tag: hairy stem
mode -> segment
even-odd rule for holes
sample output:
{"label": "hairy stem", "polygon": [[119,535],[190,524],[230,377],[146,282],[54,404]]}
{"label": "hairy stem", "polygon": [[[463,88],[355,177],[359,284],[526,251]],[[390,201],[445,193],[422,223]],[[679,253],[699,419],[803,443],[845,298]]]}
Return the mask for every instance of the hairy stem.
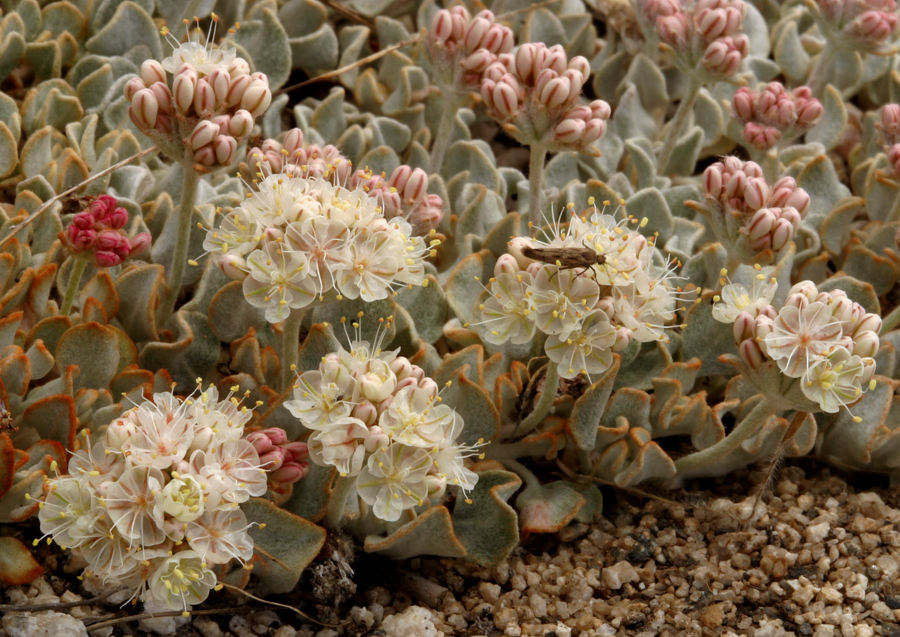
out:
{"label": "hairy stem", "polygon": [[329,503],[325,521],[325,527],[332,529],[337,529],[341,528],[341,522],[343,518],[346,507],[347,500],[355,484],[356,477],[338,475],[332,488],[332,497]]}
{"label": "hairy stem", "polygon": [[778,151],[777,147],[767,152],[762,159],[761,166],[763,171],[764,177],[769,184],[774,184],[781,176],[781,166],[778,155]]}
{"label": "hairy stem", "polygon": [[291,311],[287,319],[283,322],[282,331],[281,381],[282,388],[282,392],[287,392],[293,383],[298,359],[299,337],[304,312],[296,309]]}
{"label": "hairy stem", "polygon": [[184,174],[181,201],[179,211],[177,236],[174,251],[172,265],[167,277],[168,293],[164,305],[164,313],[161,324],[165,324],[174,312],[175,306],[181,287],[188,258],[188,251],[191,227],[197,190],[201,175],[194,169],[192,165],[184,164]]}
{"label": "hairy stem", "polygon": [[548,365],[541,392],[539,398],[532,411],[526,418],[521,421],[517,429],[517,435],[526,435],[539,426],[552,408],[559,384],[559,376],[556,365],[551,361]]}
{"label": "hairy stem", "polygon": [[543,222],[542,215],[542,190],[544,171],[544,166],[547,154],[546,148],[542,146],[532,145],[530,149],[529,178],[529,199],[530,217],[533,224],[537,227],[541,227]]}
{"label": "hairy stem", "polygon": [[435,174],[440,172],[446,152],[449,147],[458,110],[454,104],[448,103],[441,115],[437,133],[431,151],[430,173]]}
{"label": "hairy stem", "polygon": [[687,92],[683,97],[670,124],[664,137],[657,162],[658,174],[664,175],[676,142],[680,139],[702,85],[698,79],[692,77]]}
{"label": "hairy stem", "polygon": [[674,462],[680,482],[696,475],[706,475],[705,470],[712,469],[714,465],[720,463],[729,455],[737,450],[744,441],[757,433],[765,423],[768,418],[779,411],[778,407],[764,397],[753,409],[726,437],[707,449],[680,458]]}
{"label": "hairy stem", "polygon": [[809,76],[806,84],[811,90],[814,96],[820,99],[825,88],[825,77],[826,71],[832,62],[838,50],[831,44],[831,40],[826,38],[826,42],[822,50],[816,59],[815,65]]}
{"label": "hairy stem", "polygon": [[75,258],[73,266],[69,278],[66,291],[60,311],[61,316],[68,315],[71,310],[80,282],[87,265],[87,261],[82,258]]}
{"label": "hairy stem", "polygon": [[539,480],[534,473],[516,460],[506,459],[502,462],[509,470],[515,473],[522,478],[525,483],[528,487],[540,487],[541,485]]}

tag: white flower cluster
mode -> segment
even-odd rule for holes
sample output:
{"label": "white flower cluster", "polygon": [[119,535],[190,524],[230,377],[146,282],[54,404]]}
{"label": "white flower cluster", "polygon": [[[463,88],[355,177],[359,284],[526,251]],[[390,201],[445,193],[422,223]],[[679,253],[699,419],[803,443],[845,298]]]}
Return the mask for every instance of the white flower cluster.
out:
{"label": "white flower cluster", "polygon": [[245,563],[253,556],[253,543],[240,503],[266,492],[266,475],[254,446],[241,436],[252,413],[230,394],[222,400],[212,385],[193,399],[182,401],[170,393],[160,393],[110,424],[101,443],[91,445],[86,435],[87,449],[75,452],[69,462],[69,474],[49,480],[49,490],[38,514],[42,531],[63,547],[79,551],[88,563],[87,572],[134,589],[133,597],[161,602],[173,609],[185,609],[204,600],[217,581],[211,567],[235,559]]}
{"label": "white flower cluster", "polygon": [[348,189],[321,178],[292,177],[285,173],[274,173],[258,181],[256,188],[240,205],[225,215],[219,227],[209,230],[203,245],[206,250],[219,253],[218,265],[229,277],[243,282],[244,294],[250,304],[265,309],[266,319],[273,323],[284,321],[292,310],[303,308],[333,290],[338,297],[369,301],[386,298],[394,287],[402,285],[426,285],[424,260],[434,254],[433,247],[438,241],[429,242],[415,235],[408,221],[400,216],[387,220],[377,201],[361,188]]}
{"label": "white flower cluster", "polygon": [[[614,216],[599,212],[595,207],[582,216],[573,216],[566,232],[556,225],[553,229],[554,237],[546,243],[519,236],[510,242],[510,253],[499,257],[487,289],[489,296],[478,308],[487,341],[494,344],[530,342],[538,330],[548,335],[544,348],[561,377],[571,379],[581,373],[588,375],[603,373],[613,362],[612,353],[623,350],[633,339],[640,342],[667,341],[665,327],[674,317],[678,292],[672,283],[672,272],[653,243],[638,231],[627,229],[627,222],[638,223],[634,218],[619,222]],[[586,254],[596,262],[584,267],[567,267],[558,257],[550,256],[546,262],[525,256],[534,250],[562,250],[562,257],[576,250]]]}
{"label": "white flower cluster", "polygon": [[342,476],[356,478],[356,491],[377,518],[386,521],[398,521],[402,512],[442,497],[448,486],[459,486],[464,493],[475,487],[478,475],[466,468],[464,461],[475,449],[455,442],[463,429],[463,421],[453,409],[442,404],[437,385],[423,370],[395,352],[383,352],[377,344],[356,340],[349,351],[342,349],[323,358],[318,370],[304,372],[293,387],[294,400],[285,402],[285,407],[313,432],[308,441],[310,459],[319,466],[335,466]]}
{"label": "white flower cluster", "polygon": [[819,292],[812,281],[803,281],[793,286],[782,308],[776,311],[771,303],[777,288],[777,281],[769,276],[768,269],[756,268],[760,271],[750,289],[735,283],[725,284],[713,307],[713,317],[720,322],[733,324],[734,336],[741,357],[750,368],[755,369],[772,360],[786,377],[801,379],[801,390],[808,399],[819,404],[823,411],[832,413],[857,401],[866,387],[870,386],[875,369],[874,354],[878,351],[881,319],[877,314],[867,313],[861,305],[850,300],[843,291]]}

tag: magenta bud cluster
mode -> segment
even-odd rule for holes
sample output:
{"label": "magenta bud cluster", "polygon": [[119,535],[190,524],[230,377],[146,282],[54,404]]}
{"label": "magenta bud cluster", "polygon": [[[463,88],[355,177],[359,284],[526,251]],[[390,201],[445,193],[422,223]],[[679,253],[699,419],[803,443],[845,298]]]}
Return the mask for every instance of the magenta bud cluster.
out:
{"label": "magenta bud cluster", "polygon": [[541,43],[528,43],[520,46],[515,54],[503,54],[485,70],[480,92],[489,114],[501,123],[510,124],[519,131],[546,131],[547,140],[560,150],[583,150],[602,136],[606,129],[606,122],[611,113],[609,105],[604,100],[596,100],[587,105],[578,103],[585,83],[590,73],[589,62],[580,55],[569,59],[560,45],[549,47]]}
{"label": "magenta bud cluster", "polygon": [[372,197],[376,197],[380,202],[386,219],[402,216],[410,223],[416,235],[423,236],[439,225],[443,217],[443,201],[440,196],[427,193],[429,182],[427,173],[423,169],[401,165],[394,170],[389,178],[382,174],[374,174],[368,169],[355,171],[350,178],[349,185],[351,189],[360,187]]}
{"label": "magenta bud cluster", "polygon": [[744,162],[735,157],[729,157],[707,168],[702,177],[706,201],[715,202],[722,213],[736,220],[738,231],[748,242],[751,250],[759,252],[769,249],[776,253],[784,248],[794,237],[799,229],[801,221],[809,214],[810,198],[807,192],[798,186],[793,177],[784,177],[771,186],[765,180],[761,167],[752,161]]}
{"label": "magenta bud cluster", "polygon": [[62,237],[70,252],[76,254],[91,252],[96,266],[106,268],[120,265],[130,256],[138,254],[146,249],[151,241],[150,233],[142,232],[131,238],[127,237],[122,231],[128,221],[128,213],[124,208],[119,206],[116,198],[109,195],[101,195],[92,201],[87,210],[75,214]]}
{"label": "magenta bud cluster", "polygon": [[823,112],[822,104],[813,96],[810,88],[803,86],[788,91],[780,82],[771,82],[758,91],[743,87],[737,90],[732,99],[732,108],[735,118],[744,124],[743,137],[750,144],[759,150],[765,151],[775,146],[784,138],[793,138],[811,128],[819,121]]}
{"label": "magenta bud cluster", "polygon": [[489,65],[497,60],[497,56],[512,51],[514,43],[514,37],[511,29],[495,22],[494,14],[486,9],[473,17],[464,6],[456,6],[448,10],[442,9],[436,13],[426,36],[426,42],[433,61],[442,68],[445,74],[451,75],[459,68],[463,74],[463,79],[466,84],[477,86],[482,74]]}
{"label": "magenta bud cluster", "polygon": [[131,101],[129,114],[133,123],[146,134],[176,135],[182,138],[186,152],[196,165],[206,167],[229,165],[234,159],[239,140],[247,137],[253,129],[254,120],[266,110],[271,102],[272,96],[267,77],[262,73],[250,73],[249,64],[241,58],[235,57],[226,64],[202,66],[202,71],[189,62],[182,62],[174,71],[171,87],[168,83],[166,71],[161,63],[155,60],[147,60],[141,65],[139,78],[132,79],[125,85],[125,97]]}
{"label": "magenta bud cluster", "polygon": [[337,147],[329,144],[322,146],[311,144],[305,145],[303,132],[297,127],[288,131],[282,143],[272,139],[267,139],[258,147],[251,148],[249,154],[255,172],[255,162],[266,161],[271,173],[283,173],[292,177],[315,178],[335,178],[340,183],[345,183],[352,171],[352,163],[340,151]]}
{"label": "magenta bud cluster", "polygon": [[678,0],[651,0],[644,5],[644,14],[655,24],[660,40],[671,47],[683,67],[692,70],[697,66],[716,77],[730,77],[740,69],[742,61],[749,53],[749,39],[742,32],[742,24],[745,12],[744,0],[698,0],[690,10]]}
{"label": "magenta bud cluster", "polygon": [[831,34],[844,40],[845,44],[863,51],[875,51],[890,43],[897,29],[898,19],[896,0],[814,0],[821,19],[825,21]]}
{"label": "magenta bud cluster", "polygon": [[260,466],[267,471],[269,481],[283,485],[292,484],[303,478],[309,472],[309,450],[306,442],[290,442],[285,431],[280,428],[275,427],[250,433],[245,438],[256,450],[260,459]]}

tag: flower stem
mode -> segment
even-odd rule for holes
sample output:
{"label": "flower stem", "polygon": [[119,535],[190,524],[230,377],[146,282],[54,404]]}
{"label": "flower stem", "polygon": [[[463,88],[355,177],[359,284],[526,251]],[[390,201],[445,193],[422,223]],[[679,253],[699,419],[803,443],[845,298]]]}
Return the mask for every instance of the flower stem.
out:
{"label": "flower stem", "polygon": [[291,311],[287,319],[283,322],[282,329],[281,383],[282,387],[282,392],[288,392],[293,382],[298,359],[299,337],[304,312],[295,309]]}
{"label": "flower stem", "polygon": [[724,438],[712,446],[698,452],[690,454],[675,461],[677,479],[680,483],[686,479],[703,475],[709,476],[718,475],[715,471],[717,465],[723,464],[727,457],[738,449],[745,440],[758,433],[768,418],[779,411],[778,407],[764,397],[742,421]]}
{"label": "flower stem", "polygon": [[884,222],[886,224],[894,222],[900,220],[900,190],[899,188],[894,200],[890,211],[887,217]]}
{"label": "flower stem", "polygon": [[886,334],[896,328],[899,323],[900,325],[900,305],[897,305],[888,315],[884,317],[881,329],[878,334],[883,337]]}
{"label": "flower stem", "polygon": [[767,152],[763,158],[761,163],[761,167],[763,171],[764,177],[769,184],[774,184],[781,176],[781,165],[778,156],[778,150],[777,147]]}
{"label": "flower stem", "polygon": [[692,76],[687,92],[683,97],[669,126],[663,140],[657,164],[657,174],[664,175],[676,142],[680,139],[702,85],[701,81]]}
{"label": "flower stem", "polygon": [[526,418],[522,420],[517,428],[517,435],[526,435],[532,431],[541,424],[553,405],[559,385],[559,376],[556,365],[551,361],[548,365],[541,392],[538,400],[533,410]]}
{"label": "flower stem", "polygon": [[540,488],[541,484],[539,480],[534,473],[516,460],[506,459],[501,462],[510,470],[520,476],[528,487],[533,487]]}
{"label": "flower stem", "polygon": [[64,316],[68,315],[71,310],[80,282],[87,265],[87,260],[80,258],[75,258],[73,266],[69,277],[65,295],[60,310],[60,314]]}
{"label": "flower stem", "polygon": [[165,324],[174,312],[175,306],[181,287],[188,258],[188,251],[190,235],[197,189],[200,179],[200,174],[190,164],[184,164],[184,174],[177,233],[173,256],[172,266],[167,278],[168,292],[164,305],[164,312],[162,324]]}
{"label": "flower stem", "polygon": [[830,39],[826,39],[824,47],[816,59],[815,65],[809,76],[806,84],[811,90],[814,96],[821,99],[825,86],[824,82],[826,70],[831,65],[836,54],[837,50],[831,43]]}
{"label": "flower stem", "polygon": [[541,203],[545,160],[547,155],[547,150],[544,146],[532,145],[530,149],[529,180],[529,204],[531,221],[537,227],[542,226],[542,201]]}
{"label": "flower stem", "polygon": [[332,496],[328,506],[328,510],[325,520],[325,527],[332,529],[337,529],[341,528],[341,522],[344,516],[347,500],[356,482],[356,476],[344,476],[338,475],[332,488]]}
{"label": "flower stem", "polygon": [[447,106],[442,112],[436,136],[431,151],[430,174],[439,173],[442,166],[445,155],[449,147],[458,110],[454,104],[447,104]]}

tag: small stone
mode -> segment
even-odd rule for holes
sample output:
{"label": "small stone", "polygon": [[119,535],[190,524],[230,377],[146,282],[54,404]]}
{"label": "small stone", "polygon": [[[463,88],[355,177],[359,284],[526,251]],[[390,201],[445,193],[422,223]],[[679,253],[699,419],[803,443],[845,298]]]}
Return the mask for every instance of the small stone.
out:
{"label": "small stone", "polygon": [[885,602],[888,607],[893,610],[900,609],[900,597],[896,597],[886,596],[885,598]]}
{"label": "small stone", "polygon": [[237,615],[232,617],[229,623],[229,630],[238,637],[252,637],[253,633],[249,619],[241,615]]}
{"label": "small stone", "polygon": [[501,592],[501,588],[499,585],[489,582],[480,582],[478,589],[480,594],[485,601],[491,604],[496,604],[499,600]]}
{"label": "small stone", "polygon": [[438,632],[434,624],[434,617],[432,611],[422,607],[413,605],[409,607],[401,613],[385,618],[382,624],[383,631],[392,637],[437,637]]}
{"label": "small stone", "polygon": [[558,637],[571,637],[572,629],[561,622],[558,622],[553,632],[555,632]]}
{"label": "small stone", "polygon": [[855,637],[874,637],[874,629],[867,624],[859,624],[856,628]]}
{"label": "small stone", "polygon": [[813,633],[813,629],[810,623],[801,623],[797,625],[796,632],[799,637],[810,637]]}
{"label": "small stone", "polygon": [[204,637],[222,637],[223,633],[217,622],[205,617],[196,617],[192,624],[193,628],[199,632]]}
{"label": "small stone", "polygon": [[614,565],[603,569],[601,577],[601,580],[605,588],[616,590],[620,589],[624,584],[634,582],[639,580],[639,575],[631,564],[626,561],[621,561]]}
{"label": "small stone", "polygon": [[273,635],[273,637],[294,637],[298,634],[296,629],[292,627],[287,625],[283,625],[277,629]]}
{"label": "small stone", "polygon": [[9,637],[87,637],[88,633],[83,623],[67,614],[51,611],[38,613],[7,614],[2,620],[2,625]]}
{"label": "small stone", "polygon": [[504,607],[497,612],[494,616],[494,624],[497,629],[501,630],[505,630],[509,624],[517,622],[518,614],[514,608]]}
{"label": "small stone", "polygon": [[821,624],[816,627],[814,632],[813,637],[834,637],[835,626],[828,624]]}
{"label": "small stone", "polygon": [[820,544],[829,535],[831,524],[826,521],[821,523],[809,526],[805,532],[805,536],[808,542],[815,544]]}
{"label": "small stone", "polygon": [[349,611],[350,619],[358,625],[364,626],[367,628],[372,628],[374,624],[375,620],[373,613],[369,610],[365,608],[357,606],[355,606]]}
{"label": "small stone", "polygon": [[725,605],[724,603],[719,603],[708,606],[700,612],[699,619],[704,626],[711,629],[721,627],[725,617],[724,609]]}

